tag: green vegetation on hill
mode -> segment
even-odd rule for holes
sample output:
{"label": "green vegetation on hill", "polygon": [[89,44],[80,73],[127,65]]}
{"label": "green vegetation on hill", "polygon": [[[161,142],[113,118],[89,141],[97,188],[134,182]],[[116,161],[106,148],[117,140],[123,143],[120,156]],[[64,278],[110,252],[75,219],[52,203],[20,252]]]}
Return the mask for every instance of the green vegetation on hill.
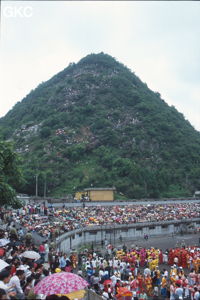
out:
{"label": "green vegetation on hill", "polygon": [[6,204],[15,206],[19,204],[16,198],[16,194],[15,190],[17,187],[17,185],[21,184],[22,180],[22,177],[21,172],[19,166],[19,158],[13,150],[12,145],[8,143],[0,141],[0,146],[0,205],[4,205]]}
{"label": "green vegetation on hill", "polygon": [[4,118],[0,119],[0,132],[4,140],[10,139],[14,142],[16,150],[22,156],[24,174],[26,182],[17,188],[20,192],[35,194],[35,176],[38,174],[39,194],[43,195],[45,181],[47,188],[47,195],[62,196],[82,189],[92,185],[96,187],[116,187],[118,192],[129,198],[156,197],[180,197],[193,195],[194,190],[200,189],[200,133],[195,130],[175,108],[167,105],[161,97],[159,93],[151,91],[139,78],[126,67],[107,54],[102,53],[88,55],[76,64],[72,64],[46,82],[41,84],[21,101],[17,103]]}

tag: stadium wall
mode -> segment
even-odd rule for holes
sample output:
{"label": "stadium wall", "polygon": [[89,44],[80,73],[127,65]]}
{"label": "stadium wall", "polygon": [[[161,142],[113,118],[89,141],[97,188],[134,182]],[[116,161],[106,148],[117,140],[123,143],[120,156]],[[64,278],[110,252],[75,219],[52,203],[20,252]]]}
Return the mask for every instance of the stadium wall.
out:
{"label": "stadium wall", "polygon": [[96,244],[107,241],[109,243],[116,245],[126,241],[134,241],[137,237],[142,237],[146,234],[149,236],[167,235],[181,233],[195,232],[200,226],[200,218],[193,219],[181,220],[172,221],[154,222],[138,223],[118,225],[115,224],[111,225],[91,226],[71,231],[64,234],[60,236],[56,239],[56,244],[59,251],[68,252],[72,249],[82,245],[89,244]]}

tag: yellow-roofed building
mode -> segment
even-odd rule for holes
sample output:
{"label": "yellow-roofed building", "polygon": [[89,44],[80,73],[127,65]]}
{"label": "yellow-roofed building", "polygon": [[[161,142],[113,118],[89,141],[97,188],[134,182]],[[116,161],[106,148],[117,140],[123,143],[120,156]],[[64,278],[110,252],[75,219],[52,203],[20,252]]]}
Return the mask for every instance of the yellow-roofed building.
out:
{"label": "yellow-roofed building", "polygon": [[89,198],[89,200],[94,202],[97,201],[114,201],[114,193],[116,189],[114,188],[88,188],[83,190],[85,191],[83,192],[87,192],[87,194]]}

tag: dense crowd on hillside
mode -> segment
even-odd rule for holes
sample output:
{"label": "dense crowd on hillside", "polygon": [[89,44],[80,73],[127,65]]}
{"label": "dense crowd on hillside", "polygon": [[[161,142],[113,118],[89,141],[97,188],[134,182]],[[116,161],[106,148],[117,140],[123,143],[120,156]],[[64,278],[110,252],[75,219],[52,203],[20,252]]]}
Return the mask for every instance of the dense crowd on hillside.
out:
{"label": "dense crowd on hillside", "polygon": [[200,203],[183,203],[181,204],[160,204],[117,206],[93,206],[66,208],[64,204],[62,209],[57,209],[52,206],[48,207],[44,205],[28,205],[19,210],[14,213],[10,212],[4,215],[4,219],[7,222],[11,222],[13,218],[17,220],[17,222],[30,231],[34,230],[43,236],[49,238],[53,237],[54,238],[61,234],[75,229],[79,229],[88,226],[96,225],[129,224],[133,223],[177,220],[197,218],[200,216]]}

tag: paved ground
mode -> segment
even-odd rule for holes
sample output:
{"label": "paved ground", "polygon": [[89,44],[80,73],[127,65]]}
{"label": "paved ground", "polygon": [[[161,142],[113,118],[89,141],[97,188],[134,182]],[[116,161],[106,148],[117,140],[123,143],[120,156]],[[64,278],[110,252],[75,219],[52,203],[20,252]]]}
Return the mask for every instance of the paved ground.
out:
{"label": "paved ground", "polygon": [[[180,247],[184,245],[187,247],[188,246],[199,246],[200,248],[199,238],[200,240],[200,233],[196,233],[198,234],[186,234],[182,235],[178,234],[172,237],[173,236],[159,236],[149,237],[148,241],[143,239],[145,238],[139,238],[127,241],[125,240],[121,242],[122,241],[116,241],[115,245],[115,248],[120,249],[122,248],[124,244],[129,248],[138,246],[139,247],[143,247],[148,248],[152,247],[162,249],[162,251],[164,251],[171,248]],[[103,244],[103,248],[100,244],[94,244],[94,249],[98,249],[101,250],[99,251],[103,253],[107,250]]]}
{"label": "paved ground", "polygon": [[152,247],[156,247],[161,249],[164,251],[167,249],[181,246],[181,244],[185,244],[185,246],[194,245],[200,246],[199,242],[200,234],[200,233],[196,233],[198,234],[192,234],[176,235],[172,237],[172,235],[160,236],[149,237],[149,239],[145,240],[142,238],[133,239],[132,241],[124,241],[116,243],[116,248],[124,243],[129,247],[133,245],[142,246],[146,248]]}
{"label": "paved ground", "polygon": [[[200,236],[199,232],[198,234],[190,234],[170,236],[161,236],[151,237],[150,236],[148,240],[144,240],[143,238],[136,239],[138,240],[127,241],[123,243],[123,241],[115,244],[116,249],[120,249],[122,248],[124,244],[129,248],[136,246],[148,248],[152,247],[161,249],[164,251],[171,248],[178,247],[182,245],[189,246],[196,245],[200,247],[199,240]],[[104,254],[106,250],[105,246],[101,247],[101,245],[98,245],[94,247],[95,250],[99,249],[102,254]],[[159,270],[167,269],[169,272],[171,267],[167,264],[163,264],[159,265]],[[188,269],[184,269],[184,270],[187,275],[189,271]],[[141,272],[143,272],[144,268],[140,268]]]}
{"label": "paved ground", "polygon": [[[131,247],[133,245],[141,246],[147,248],[154,247],[162,249],[164,251],[167,249],[181,246],[181,245],[185,244],[185,246],[194,245],[196,245],[200,247],[199,238],[200,240],[200,233],[196,233],[198,234],[192,234],[176,235],[172,237],[172,235],[160,236],[149,237],[148,241],[143,239],[144,238],[139,238],[127,241],[116,241],[115,246],[118,247],[123,246],[124,242],[127,246],[127,247]],[[38,246],[45,238],[43,238],[35,232],[33,233],[32,233],[34,241]],[[95,248],[101,248],[98,244]]]}

